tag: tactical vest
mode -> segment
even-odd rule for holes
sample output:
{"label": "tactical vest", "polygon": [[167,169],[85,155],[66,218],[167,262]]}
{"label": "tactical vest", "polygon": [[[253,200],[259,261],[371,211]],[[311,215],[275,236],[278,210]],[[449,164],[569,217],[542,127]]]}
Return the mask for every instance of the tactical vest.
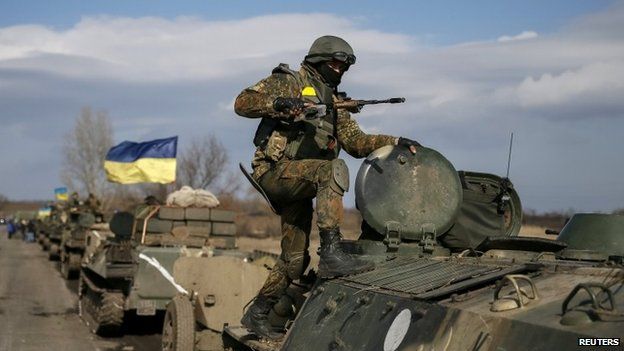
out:
{"label": "tactical vest", "polygon": [[[337,112],[328,107],[326,115],[317,118],[295,122],[290,121],[286,122],[271,118],[263,118],[256,132],[254,143],[263,150],[272,161],[277,161],[283,157],[293,160],[308,159],[321,159],[332,160],[338,157],[340,149],[336,134]],[[281,64],[272,71],[273,74],[280,73],[290,74],[294,78],[299,86],[299,94],[298,98],[316,104],[325,104],[329,106],[333,103],[333,97],[334,91],[322,82],[290,69],[287,64]],[[284,143],[280,142],[279,138],[285,138]]]}

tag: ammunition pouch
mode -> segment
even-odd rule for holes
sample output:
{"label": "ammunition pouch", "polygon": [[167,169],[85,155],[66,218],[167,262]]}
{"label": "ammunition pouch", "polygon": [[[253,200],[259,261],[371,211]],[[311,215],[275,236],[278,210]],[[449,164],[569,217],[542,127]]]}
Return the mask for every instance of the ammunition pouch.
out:
{"label": "ammunition pouch", "polygon": [[258,126],[254,136],[253,142],[256,147],[264,147],[267,143],[272,133],[276,127],[278,123],[277,119],[266,118],[262,118]]}
{"label": "ammunition pouch", "polygon": [[334,135],[334,126],[333,121],[328,120],[332,116],[323,116],[325,117],[306,120],[299,122],[295,132],[292,135],[286,149],[285,154],[288,158],[293,160],[306,159],[320,159],[333,160],[338,156],[340,149],[339,143]]}

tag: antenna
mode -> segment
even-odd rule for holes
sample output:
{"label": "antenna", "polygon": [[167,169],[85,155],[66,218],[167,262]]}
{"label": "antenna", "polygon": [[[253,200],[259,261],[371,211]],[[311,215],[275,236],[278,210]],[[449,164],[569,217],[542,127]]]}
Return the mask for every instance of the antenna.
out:
{"label": "antenna", "polygon": [[507,167],[506,178],[509,178],[510,166],[512,152],[513,138],[514,134],[512,131],[511,134],[509,147],[508,160]]}

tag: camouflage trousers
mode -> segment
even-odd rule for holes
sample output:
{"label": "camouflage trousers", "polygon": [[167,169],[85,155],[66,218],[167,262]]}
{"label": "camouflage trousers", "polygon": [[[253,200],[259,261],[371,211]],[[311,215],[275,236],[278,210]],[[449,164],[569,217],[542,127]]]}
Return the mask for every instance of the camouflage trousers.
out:
{"label": "camouflage trousers", "polygon": [[313,213],[313,198],[316,198],[317,225],[320,230],[338,228],[343,216],[342,193],[334,186],[332,161],[311,159],[309,160],[281,161],[261,176],[259,182],[269,197],[280,209],[282,237],[280,259],[273,269],[259,293],[261,295],[272,297],[278,297],[282,295],[293,280],[299,279],[306,269],[310,260],[308,251]]}

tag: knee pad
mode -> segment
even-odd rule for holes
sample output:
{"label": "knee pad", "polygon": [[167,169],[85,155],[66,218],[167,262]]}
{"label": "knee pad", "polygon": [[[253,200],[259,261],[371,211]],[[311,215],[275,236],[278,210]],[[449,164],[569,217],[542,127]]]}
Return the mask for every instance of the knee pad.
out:
{"label": "knee pad", "polygon": [[286,257],[285,263],[288,276],[291,280],[296,280],[300,278],[308,267],[310,261],[310,257],[307,251],[303,252],[299,252],[285,255]]}
{"label": "knee pad", "polygon": [[332,176],[330,182],[330,187],[336,192],[341,195],[348,191],[349,187],[349,171],[347,166],[344,160],[340,159],[335,159],[331,161],[331,170]]}

